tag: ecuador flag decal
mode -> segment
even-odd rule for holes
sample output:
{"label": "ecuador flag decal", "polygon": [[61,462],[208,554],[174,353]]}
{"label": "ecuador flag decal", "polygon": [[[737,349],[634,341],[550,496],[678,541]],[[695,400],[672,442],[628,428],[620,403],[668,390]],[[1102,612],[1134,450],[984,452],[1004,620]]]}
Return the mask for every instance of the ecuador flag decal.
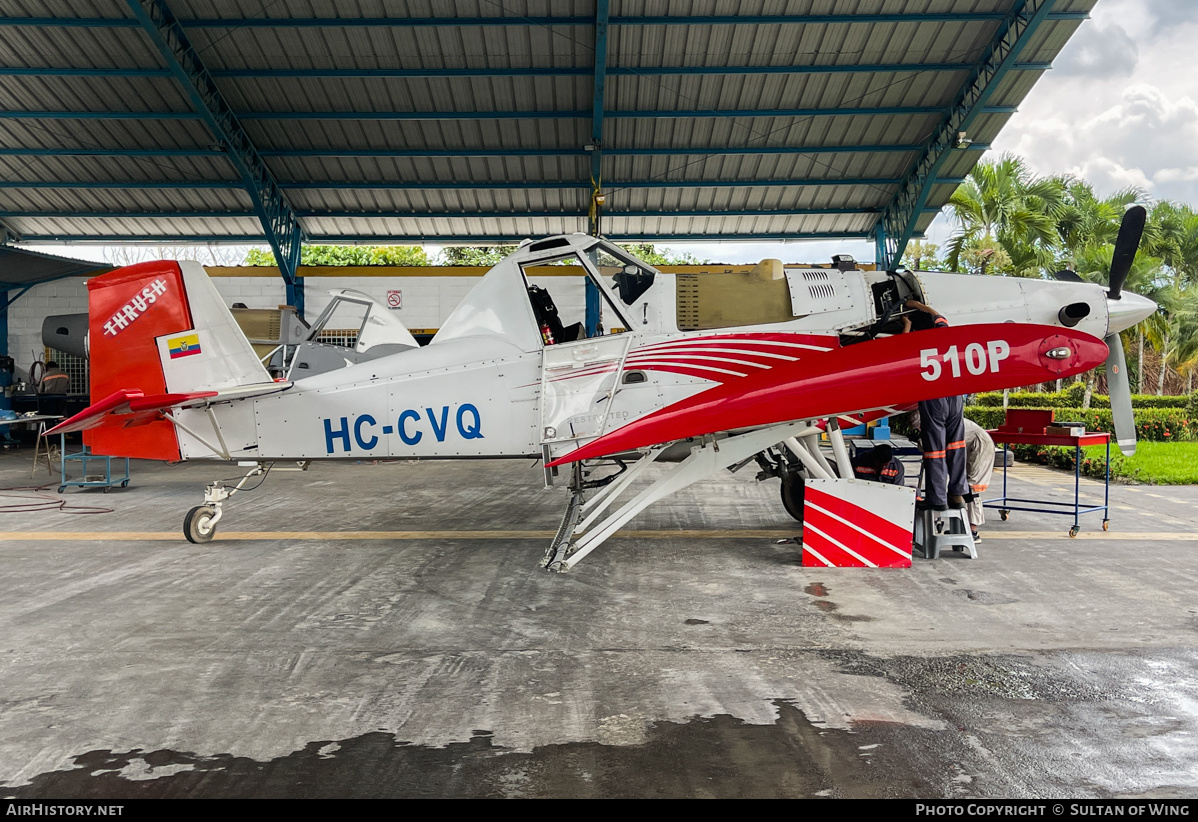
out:
{"label": "ecuador flag decal", "polygon": [[169,339],[167,344],[170,360],[202,353],[198,334],[191,334]]}

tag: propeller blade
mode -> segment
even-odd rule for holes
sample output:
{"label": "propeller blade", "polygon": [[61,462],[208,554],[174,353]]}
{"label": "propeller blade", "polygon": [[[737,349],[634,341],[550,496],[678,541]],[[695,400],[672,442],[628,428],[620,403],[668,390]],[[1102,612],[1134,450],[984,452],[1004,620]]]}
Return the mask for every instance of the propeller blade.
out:
{"label": "propeller blade", "polygon": [[1074,282],[1084,282],[1084,280],[1074,271],[1066,269],[1055,272],[1054,277],[1057,281]]}
{"label": "propeller blade", "polygon": [[1123,285],[1130,270],[1146,223],[1146,209],[1137,205],[1130,208],[1125,212],[1116,241],[1111,265],[1108,298],[1116,300],[1120,298]]}
{"label": "propeller blade", "polygon": [[1121,339],[1117,332],[1104,338],[1109,350],[1106,362],[1106,373],[1116,439],[1119,449],[1125,456],[1133,456],[1136,450],[1136,433],[1129,382]]}

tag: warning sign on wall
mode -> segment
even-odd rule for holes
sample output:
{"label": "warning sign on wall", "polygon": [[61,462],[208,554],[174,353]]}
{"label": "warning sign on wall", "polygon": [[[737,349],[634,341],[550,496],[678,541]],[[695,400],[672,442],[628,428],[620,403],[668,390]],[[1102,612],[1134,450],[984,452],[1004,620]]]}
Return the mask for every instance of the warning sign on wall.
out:
{"label": "warning sign on wall", "polygon": [[402,290],[388,290],[386,300],[388,308],[395,309],[402,309]]}

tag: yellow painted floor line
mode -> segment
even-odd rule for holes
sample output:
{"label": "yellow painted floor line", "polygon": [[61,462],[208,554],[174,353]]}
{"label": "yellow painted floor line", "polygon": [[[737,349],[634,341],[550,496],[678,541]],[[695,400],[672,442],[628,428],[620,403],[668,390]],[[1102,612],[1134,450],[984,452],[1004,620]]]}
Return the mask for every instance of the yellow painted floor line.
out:
{"label": "yellow painted floor line", "polygon": [[[446,540],[524,539],[551,539],[556,532],[549,530],[492,530],[478,531],[412,530],[408,531],[306,531],[218,532],[215,541],[285,540],[297,541]],[[1075,538],[1067,537],[1067,526],[1060,530],[1046,531],[999,531],[983,529],[983,543],[1032,539],[1043,540],[1092,541],[1125,540],[1198,541],[1198,531],[1148,532],[1103,532],[1099,530],[1084,530]],[[184,542],[182,535],[176,532],[112,532],[31,531],[0,533],[0,542],[97,541],[155,541]],[[800,532],[796,529],[678,530],[637,530],[617,532],[614,538],[651,539],[775,539],[795,537]]]}
{"label": "yellow painted floor line", "polygon": [[[557,533],[552,530],[407,530],[403,531],[308,531],[218,532],[214,540],[293,540],[300,541],[323,540],[416,540],[439,539],[550,539]],[[0,533],[0,541],[85,541],[108,540],[144,541],[180,541],[184,539],[180,532],[110,532],[34,531]],[[800,528],[787,530],[756,530],[744,529],[717,531],[713,530],[623,531],[617,533],[622,536],[649,539],[662,538],[788,538],[798,535]]]}

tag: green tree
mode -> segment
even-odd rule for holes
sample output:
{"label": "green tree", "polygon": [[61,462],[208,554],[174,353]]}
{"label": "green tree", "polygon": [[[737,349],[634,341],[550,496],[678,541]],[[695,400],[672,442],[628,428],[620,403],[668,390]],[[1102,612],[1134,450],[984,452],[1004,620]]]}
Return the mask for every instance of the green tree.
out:
{"label": "green tree", "polygon": [[1180,286],[1198,285],[1198,215],[1191,206],[1162,201],[1154,205],[1150,213],[1149,224],[1155,228],[1152,237],[1154,247],[1149,251],[1160,257],[1173,274],[1174,282]]}
{"label": "green tree", "polygon": [[[431,264],[423,248],[407,246],[354,246],[308,245],[301,248],[300,266],[423,266]],[[242,264],[248,266],[277,266],[273,250],[251,249]]]}
{"label": "green tree", "polygon": [[[1129,206],[1143,200],[1142,192],[1134,188],[1123,189],[1105,198],[1097,198],[1090,183],[1070,177],[1067,181],[1064,202],[1056,215],[1057,231],[1063,253],[1062,261],[1072,262],[1072,255],[1082,249],[1114,244],[1124,214]],[[1147,251],[1151,232],[1146,229],[1143,244]]]}
{"label": "green tree", "polygon": [[1043,178],[1032,175],[1021,158],[1008,154],[996,161],[979,163],[949,199],[949,207],[960,228],[947,247],[946,263],[951,270],[959,270],[962,254],[970,242],[989,238],[1002,246],[1012,261],[1021,260],[1021,266],[1012,273],[1026,273],[1034,264],[1048,257],[1057,240],[1055,215],[1064,201],[1065,183],[1061,178]]}
{"label": "green tree", "polygon": [[982,236],[969,240],[960,251],[960,260],[964,267],[969,273],[982,275],[989,274],[1007,274],[1012,273],[1012,259],[1010,255],[996,239],[988,236]]}
{"label": "green tree", "polygon": [[909,269],[916,271],[936,271],[941,270],[942,263],[938,258],[939,246],[929,242],[916,239],[909,242],[902,258],[902,264]]}
{"label": "green tree", "polygon": [[449,246],[442,249],[437,264],[444,265],[469,266],[493,266],[501,261],[517,249],[516,245],[504,245],[500,246]]}
{"label": "green tree", "polygon": [[654,266],[667,265],[696,265],[707,264],[712,261],[705,259],[700,259],[688,252],[678,252],[667,249],[659,250],[654,244],[623,244],[619,246],[630,254],[647,263]]}

